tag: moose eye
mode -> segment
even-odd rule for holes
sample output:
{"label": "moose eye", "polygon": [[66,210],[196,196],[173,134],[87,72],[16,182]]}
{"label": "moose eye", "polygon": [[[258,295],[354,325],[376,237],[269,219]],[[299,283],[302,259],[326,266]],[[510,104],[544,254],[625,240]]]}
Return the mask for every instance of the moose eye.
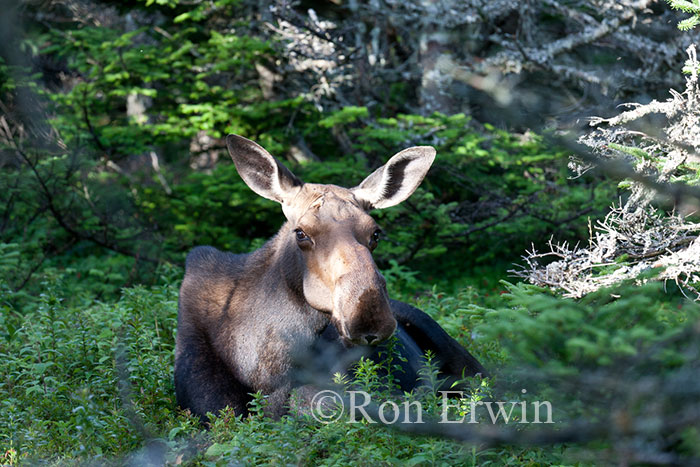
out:
{"label": "moose eye", "polygon": [[370,240],[369,245],[370,249],[373,250],[375,249],[381,237],[381,231],[379,230],[375,230]]}
{"label": "moose eye", "polygon": [[300,229],[296,229],[295,232],[295,236],[297,241],[301,242],[309,239],[308,235],[302,230]]}

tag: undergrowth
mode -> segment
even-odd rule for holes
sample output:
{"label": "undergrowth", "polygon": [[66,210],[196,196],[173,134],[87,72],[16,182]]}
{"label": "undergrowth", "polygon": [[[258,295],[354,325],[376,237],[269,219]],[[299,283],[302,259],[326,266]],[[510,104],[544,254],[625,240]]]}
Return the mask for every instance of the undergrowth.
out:
{"label": "undergrowth", "polygon": [[[0,445],[3,465],[46,463],[55,464],[146,462],[199,465],[260,464],[377,465],[395,463],[414,465],[548,464],[580,461],[582,444],[545,443],[542,448],[492,444],[485,438],[469,443],[424,434],[417,435],[362,419],[350,424],[349,414],[343,412],[335,423],[321,423],[309,415],[289,415],[275,421],[263,416],[264,397],[258,394],[251,405],[251,415],[244,419],[227,410],[215,415],[208,431],[194,417],[176,408],[172,375],[177,306],[177,281],[164,277],[165,285],[125,288],[116,302],[85,301],[68,305],[60,274],[45,277],[44,292],[21,311],[12,306],[4,283],[0,313]],[[648,376],[649,367],[642,358],[651,355],[657,376],[677,377],[690,364],[693,334],[687,334],[700,315],[697,305],[661,290],[659,285],[633,286],[600,294],[583,301],[564,300],[536,287],[503,283],[495,290],[470,286],[453,295],[429,290],[411,300],[434,318],[489,368],[493,377],[482,380],[464,380],[464,398],[449,403],[452,417],[469,415],[469,401],[519,401],[525,388],[530,399],[552,400],[555,422],[565,424],[590,411],[604,414],[610,398],[597,400],[578,391],[562,391],[571,378],[602,369],[619,375],[623,364],[628,375]],[[441,417],[445,402],[435,390],[441,377],[429,359],[421,375],[423,385],[409,394],[400,394],[394,379],[380,376],[395,371],[396,356],[389,350],[381,362],[359,361],[352,374],[336,375],[334,387],[343,395],[362,389],[372,395],[372,401],[421,401],[425,419],[433,422]],[[680,454],[695,455],[697,432],[687,427],[680,430]],[[666,405],[668,396],[659,392],[653,400]],[[394,277],[389,284],[394,289],[399,278]],[[621,396],[616,389],[609,396]]]}

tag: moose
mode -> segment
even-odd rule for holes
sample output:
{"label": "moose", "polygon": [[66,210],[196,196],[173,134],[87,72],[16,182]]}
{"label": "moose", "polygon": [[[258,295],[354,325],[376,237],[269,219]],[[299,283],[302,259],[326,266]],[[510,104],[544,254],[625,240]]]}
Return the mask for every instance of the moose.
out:
{"label": "moose", "polygon": [[288,410],[288,400],[295,383],[295,372],[301,362],[314,365],[314,354],[328,346],[342,349],[373,348],[395,334],[405,359],[401,385],[406,391],[417,385],[417,373],[425,351],[430,350],[436,355],[443,375],[456,378],[486,373],[481,364],[424,312],[404,303],[389,299],[385,281],[371,255],[379,241],[381,230],[368,211],[393,206],[407,199],[422,181],[434,161],[436,149],[426,146],[412,147],[399,152],[356,187],[349,189],[334,185],[304,183],[258,144],[238,135],[228,135],[226,143],[236,168],[243,180],[256,194],[281,204],[286,221],[277,234],[262,247],[248,254],[232,254],[207,246],[196,247],[187,255],[185,275],[180,289],[174,375],[177,403],[206,422],[206,415],[230,406],[236,414],[245,414],[253,393],[260,391],[267,399],[266,413],[277,418]]}

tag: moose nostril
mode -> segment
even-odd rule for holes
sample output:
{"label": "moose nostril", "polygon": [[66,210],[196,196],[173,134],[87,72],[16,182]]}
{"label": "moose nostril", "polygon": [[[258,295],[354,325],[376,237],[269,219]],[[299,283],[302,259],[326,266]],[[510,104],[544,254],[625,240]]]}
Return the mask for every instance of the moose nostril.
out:
{"label": "moose nostril", "polygon": [[371,345],[373,342],[377,341],[378,337],[375,335],[367,335],[364,337],[367,345]]}

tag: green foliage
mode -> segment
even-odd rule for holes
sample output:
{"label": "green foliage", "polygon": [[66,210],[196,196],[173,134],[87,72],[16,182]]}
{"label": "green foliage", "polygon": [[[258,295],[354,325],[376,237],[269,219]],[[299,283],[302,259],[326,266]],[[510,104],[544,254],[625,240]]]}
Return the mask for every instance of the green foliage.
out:
{"label": "green foliage", "polygon": [[369,113],[366,107],[347,106],[318,121],[318,125],[322,127],[329,128],[333,127],[337,125],[346,124],[354,122],[360,118],[367,117]]}
{"label": "green foliage", "polygon": [[188,176],[179,184],[174,186],[172,195],[167,195],[161,190],[155,187],[144,187],[140,201],[142,211],[152,222],[169,226],[170,231],[165,240],[164,248],[170,251],[181,252],[199,244],[211,244],[225,250],[236,252],[245,252],[251,250],[254,244],[258,246],[281,225],[282,218],[278,204],[257,196],[251,196],[251,192],[238,175],[233,164],[220,164],[211,174],[193,173]]}
{"label": "green foliage", "polygon": [[655,158],[646,151],[640,148],[632,146],[625,146],[615,143],[610,143],[609,145],[611,148],[619,151],[633,156],[640,161],[643,160],[649,160],[657,162],[660,160]]}
{"label": "green foliage", "polygon": [[[679,291],[665,292],[662,284],[650,282],[642,285],[626,284],[592,293],[579,301],[561,299],[542,289],[521,284],[509,285],[508,306],[489,311],[483,310],[474,331],[488,342],[499,342],[500,351],[508,357],[500,372],[500,381],[505,388],[524,388],[534,391],[554,406],[558,423],[580,423],[584,420],[597,428],[600,439],[609,441],[613,435],[616,414],[622,414],[634,428],[627,433],[625,442],[642,446],[648,451],[669,449],[665,439],[693,439],[696,433],[690,420],[681,421],[688,410],[695,410],[700,389],[695,378],[697,374],[698,336],[700,317],[700,305],[684,297]],[[678,445],[671,450],[681,459],[697,457],[700,451],[687,445]]]}
{"label": "green foliage", "polygon": [[470,285],[458,290],[453,294],[438,293],[434,286],[432,292],[417,299],[417,306],[439,322],[448,334],[456,339],[463,345],[480,361],[485,363],[486,367],[500,367],[507,362],[509,353],[500,344],[498,339],[485,338],[479,328],[483,323],[484,315],[504,305],[505,289],[500,283],[496,288],[486,280],[475,285]]}
{"label": "green foliage", "polygon": [[685,19],[678,23],[678,29],[685,31],[692,29],[700,23],[700,0],[666,0],[672,8],[677,9],[692,15],[691,17]]}
{"label": "green foliage", "polygon": [[[219,34],[216,30],[207,31],[194,25],[155,37],[155,32],[142,29],[123,33],[105,28],[89,28],[49,34],[51,45],[42,51],[64,59],[70,67],[81,74],[85,79],[66,92],[51,94],[56,115],[54,125],[68,144],[79,139],[89,139],[113,158],[150,151],[155,146],[174,144],[174,149],[186,138],[206,129],[213,137],[220,137],[227,128],[239,132],[247,132],[246,112],[237,111],[260,97],[248,83],[255,62],[271,52],[266,44],[251,37]],[[128,96],[149,99],[148,115],[127,116],[122,110]],[[269,114],[274,116],[274,109],[267,104]]]}
{"label": "green foliage", "polygon": [[[276,463],[312,463],[316,465],[392,464],[413,465],[436,464],[472,466],[494,462],[500,464],[531,462],[557,463],[561,459],[558,447],[547,453],[537,449],[526,451],[515,448],[484,449],[434,437],[416,436],[373,422],[378,419],[377,406],[385,401],[419,403],[423,409],[420,419],[430,423],[439,419],[443,410],[443,397],[435,392],[440,385],[441,376],[431,355],[426,355],[426,364],[420,373],[424,386],[410,394],[399,394],[393,380],[395,349],[390,346],[381,362],[363,359],[353,368],[353,377],[337,375],[336,381],[342,386],[336,390],[349,401],[350,391],[366,391],[371,395],[372,405],[368,407],[369,420],[359,413],[355,418],[346,412],[337,411],[337,420],[326,424],[320,423],[308,414],[300,416],[286,416],[276,422],[263,417],[264,398],[258,394],[251,404],[252,414],[246,421],[226,410],[222,411],[212,424],[212,439],[216,441],[206,450],[205,457],[218,465],[234,462],[249,464]],[[461,402],[467,408],[470,400],[482,400],[489,392],[488,380],[476,380]],[[460,401],[451,401],[450,416],[456,419],[467,414],[460,407]],[[418,420],[418,413],[410,413],[408,420]]]}
{"label": "green foliage", "polygon": [[[623,415],[628,427],[633,427],[622,442],[642,446],[649,451],[669,449],[666,439],[696,439],[695,421],[683,415],[696,409],[700,387],[697,383],[700,322],[700,304],[684,297],[680,291],[659,283],[625,284],[590,294],[580,301],[564,299],[547,290],[524,284],[504,284],[509,291],[495,299],[468,290],[457,296],[434,294],[420,304],[448,330],[455,335],[489,368],[497,368],[492,391],[496,400],[505,400],[524,389],[539,400],[551,401],[558,430],[566,430],[569,422],[575,426],[590,423],[597,437],[605,442],[615,439],[615,416]],[[610,462],[598,445],[583,443],[566,455],[576,456],[600,456],[599,462]],[[670,449],[681,459],[694,459],[700,452],[689,440]]]}
{"label": "green foliage", "polygon": [[[323,425],[308,418],[285,417],[277,423],[263,418],[252,418],[243,422],[231,423],[224,413],[212,426],[212,436],[223,440],[210,446],[205,455],[207,460],[218,465],[224,465],[232,462],[253,465],[274,463],[279,464],[349,465],[356,464],[368,465],[397,464],[418,465],[423,463],[442,462],[454,465],[476,465],[475,461],[494,456],[482,456],[480,452],[453,442],[427,437],[414,437],[364,423],[350,425],[340,422]],[[219,422],[223,417],[225,422]]]}
{"label": "green foliage", "polygon": [[[625,363],[644,376],[643,357],[648,354],[655,371],[667,376],[687,366],[688,329],[698,318],[698,307],[649,285],[600,292],[580,301],[564,300],[543,289],[499,283],[507,267],[534,241],[543,241],[555,231],[559,239],[577,240],[586,236],[580,216],[602,214],[615,188],[590,177],[567,180],[567,154],[531,132],[518,136],[463,116],[396,114],[395,109],[405,109],[409,84],[399,82],[377,92],[390,106],[383,110],[351,106],[321,113],[302,96],[263,97],[256,66],[280,59],[239,0],[140,0],[139,8],[158,17],[158,25],[138,28],[37,25],[21,44],[36,60],[59,64],[66,77],[62,87],[26,68],[0,61],[0,100],[8,126],[0,142],[0,365],[0,464],[142,463],[158,451],[169,464],[376,464],[535,465],[572,462],[564,446],[486,448],[429,436],[414,436],[370,423],[319,423],[307,416],[288,416],[276,421],[263,417],[264,397],[256,394],[247,420],[224,409],[206,432],[192,416],[177,411],[172,382],[177,287],[186,251],[200,243],[239,253],[259,247],[284,221],[278,204],[259,198],[242,182],[228,158],[221,138],[230,131],[252,138],[281,159],[300,137],[323,161],[287,165],[305,181],[353,186],[397,151],[411,145],[433,145],[439,152],[434,166],[420,189],[402,205],[374,213],[387,234],[375,254],[393,297],[418,304],[497,375],[494,379],[467,381],[469,391],[453,415],[466,415],[469,401],[521,397],[505,384],[520,375],[514,367],[551,377],[574,378],[597,370],[615,372]],[[442,401],[434,392],[441,378],[429,354],[421,376],[424,387],[411,394],[396,394],[397,357],[391,343],[380,361],[361,360],[350,375],[338,375],[341,390],[368,389],[379,401],[391,398],[422,401],[428,418],[440,414]],[[585,400],[575,391],[560,391],[562,406],[605,412],[605,403]],[[678,452],[693,454],[698,436],[697,429],[677,432]],[[557,392],[560,386],[533,385],[531,397]],[[146,111],[127,116],[127,101],[140,101]],[[212,167],[196,169],[200,155],[220,160]],[[654,156],[621,146],[616,149],[645,159]],[[153,168],[150,153],[159,155],[159,173]],[[680,174],[696,185],[695,170]],[[671,1],[679,9],[696,3]]]}
{"label": "green foliage", "polygon": [[[377,253],[385,266],[391,257],[401,264],[410,259],[434,271],[437,259],[447,269],[453,269],[457,264],[445,263],[447,252],[450,258],[459,258],[459,265],[492,262],[504,256],[516,257],[527,248],[532,238],[545,238],[555,232],[560,237],[574,239],[584,235],[583,229],[571,223],[571,213],[603,212],[613,188],[602,182],[592,188],[589,179],[567,180],[567,155],[562,151],[545,145],[540,136],[532,134],[514,135],[487,125],[480,130],[464,115],[447,116],[436,114],[429,117],[413,115],[398,115],[393,118],[381,118],[373,125],[352,130],[357,149],[372,155],[392,154],[410,144],[428,144],[437,148],[437,158],[426,180],[410,199],[394,208],[376,212],[378,219],[387,226],[388,240]],[[552,213],[567,213],[567,216],[557,215]]]}
{"label": "green foliage", "polygon": [[[669,296],[663,292],[663,284],[649,283],[640,286],[631,284],[624,285],[613,290],[605,289],[590,294],[580,301],[560,298],[537,287],[523,284],[508,285],[509,292],[505,297],[510,304],[509,308],[483,313],[483,322],[475,330],[487,340],[508,343],[508,354],[518,357],[518,362],[546,369],[555,373],[570,374],[610,365],[623,358],[641,355],[651,347],[670,339],[700,319],[700,306],[678,294]],[[668,352],[666,361],[658,363],[671,366],[680,356]]]}
{"label": "green foliage", "polygon": [[43,283],[45,292],[39,297],[36,308],[20,311],[8,306],[3,306],[1,318],[5,332],[0,340],[2,410],[0,414],[0,446],[14,446],[20,458],[31,463],[40,459],[58,461],[81,457],[98,458],[126,453],[138,447],[142,440],[137,430],[130,426],[125,395],[117,390],[120,377],[127,377],[131,403],[145,431],[176,421],[173,390],[171,382],[176,300],[176,289],[171,286],[127,289],[118,304],[94,303],[88,306],[65,307],[64,289],[59,279]]}
{"label": "green foliage", "polygon": [[[0,397],[3,406],[0,415],[0,447],[10,465],[38,463],[122,462],[126,459],[138,463],[156,453],[166,462],[205,465],[239,462],[247,464],[300,462],[327,465],[342,463],[403,463],[446,462],[457,465],[476,465],[485,462],[517,462],[526,459],[549,462],[559,458],[556,453],[516,448],[484,449],[434,437],[418,437],[364,421],[350,424],[346,416],[336,423],[322,424],[307,416],[286,416],[276,422],[263,416],[265,400],[259,393],[251,404],[251,415],[245,420],[226,409],[216,416],[209,431],[205,431],[194,417],[176,411],[172,378],[177,289],[174,282],[151,288],[136,287],[122,290],[122,298],[116,303],[87,302],[69,306],[66,299],[66,281],[56,275],[43,283],[44,291],[33,308],[19,310],[7,305],[0,306]],[[441,377],[428,354],[425,370],[421,372],[425,387],[411,395],[397,394],[394,376],[398,355],[390,344],[379,362],[360,360],[351,376],[341,377],[342,391],[361,390],[371,391],[373,399],[421,401],[426,410],[425,417],[435,418],[442,412],[441,397],[434,393]],[[476,381],[465,403],[472,398],[482,399],[489,391],[487,381]],[[170,273],[179,278],[181,270]]]}
{"label": "green foliage", "polygon": [[[677,26],[680,31],[688,31],[700,25],[700,0],[666,0],[672,8],[691,14],[691,16],[679,22]],[[683,68],[683,72],[687,74],[696,73],[700,73],[700,69],[691,60],[687,60]]]}

